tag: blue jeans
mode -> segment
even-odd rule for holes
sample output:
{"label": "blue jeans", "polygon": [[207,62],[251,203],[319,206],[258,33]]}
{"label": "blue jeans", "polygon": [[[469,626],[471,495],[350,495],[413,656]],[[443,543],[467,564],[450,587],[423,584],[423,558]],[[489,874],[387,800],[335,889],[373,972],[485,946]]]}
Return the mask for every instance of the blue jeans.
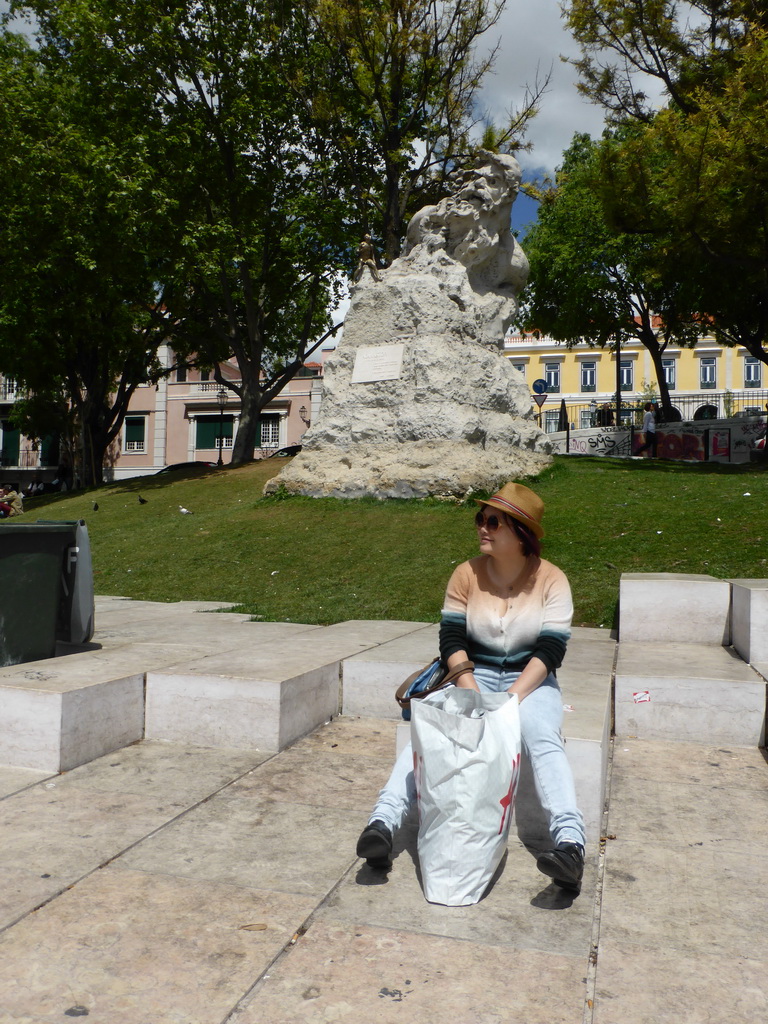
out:
{"label": "blue jeans", "polygon": [[[530,760],[537,795],[548,820],[551,837],[555,845],[568,842],[586,846],[584,820],[577,806],[572,773],[566,755],[561,734],[563,715],[562,695],[555,676],[551,672],[538,688],[528,695],[520,704],[520,717],[522,745]],[[387,784],[381,791],[370,819],[382,821],[394,832],[401,825],[416,797],[413,769],[412,747],[409,742],[397,759]],[[520,674],[488,666],[476,665],[474,677],[481,691],[500,692],[507,691]]]}

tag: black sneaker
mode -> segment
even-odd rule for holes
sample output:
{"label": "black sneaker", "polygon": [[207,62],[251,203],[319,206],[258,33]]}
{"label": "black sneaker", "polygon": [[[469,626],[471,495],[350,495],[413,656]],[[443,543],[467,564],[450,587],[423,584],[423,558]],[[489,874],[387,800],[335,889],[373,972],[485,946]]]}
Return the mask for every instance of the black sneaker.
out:
{"label": "black sneaker", "polygon": [[365,859],[370,867],[380,869],[389,867],[391,863],[391,854],[393,846],[392,832],[386,824],[379,820],[375,820],[364,829],[358,840],[356,850],[357,856]]}
{"label": "black sneaker", "polygon": [[580,892],[584,868],[584,848],[574,843],[561,843],[553,850],[542,853],[537,860],[537,867],[544,874],[552,878],[555,884],[564,889]]}

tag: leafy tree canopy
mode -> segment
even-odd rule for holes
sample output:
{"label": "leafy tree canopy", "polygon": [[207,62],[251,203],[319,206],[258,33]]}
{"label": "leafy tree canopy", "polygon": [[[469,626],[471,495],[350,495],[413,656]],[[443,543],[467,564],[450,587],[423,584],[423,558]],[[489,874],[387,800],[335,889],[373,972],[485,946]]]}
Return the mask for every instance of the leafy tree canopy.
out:
{"label": "leafy tree canopy", "polygon": [[[323,66],[331,71],[328,81],[321,83],[306,78],[304,94],[317,110],[322,105],[328,132],[336,137],[339,157],[353,179],[361,227],[381,236],[386,261],[398,255],[409,217],[422,206],[436,201],[445,192],[451,170],[475,156],[482,114],[477,108],[477,94],[482,81],[495,64],[496,47],[478,57],[476,41],[496,25],[506,0],[319,0],[309,7],[309,35],[327,57]],[[495,149],[519,148],[547,81],[533,84],[519,109],[509,111],[504,124],[494,127]]]}
{"label": "leafy tree canopy", "polygon": [[[104,452],[119,430],[130,398],[137,385],[155,380],[162,371],[155,354],[170,327],[158,304],[157,282],[163,275],[163,223],[151,199],[155,183],[150,156],[151,112],[137,95],[121,113],[118,98],[96,106],[77,80],[46,63],[20,36],[0,35],[0,132],[5,143],[0,148],[0,177],[4,200],[4,215],[0,224],[0,356],[4,372],[35,393],[35,401],[19,405],[20,424],[36,437],[56,426],[66,431],[66,417],[51,418],[65,395],[76,415],[84,452],[85,480],[100,480]],[[141,112],[144,139],[131,132],[129,138],[115,129],[117,120],[124,126]]]}
{"label": "leafy tree canopy", "polygon": [[[531,267],[532,284],[523,306],[523,325],[530,330],[539,330],[570,345],[582,340],[595,345],[616,344],[627,338],[637,338],[649,350],[655,367],[660,395],[667,417],[672,413],[661,360],[669,340],[691,345],[703,331],[696,307],[690,307],[691,296],[676,274],[677,255],[650,237],[616,231],[609,223],[600,197],[601,177],[601,146],[582,133],[575,136],[557,173],[554,188],[542,193],[538,220],[528,232],[523,242]],[[615,144],[612,139],[602,145]]]}
{"label": "leafy tree canopy", "polygon": [[[614,121],[626,125],[619,145],[603,144],[599,188],[609,221],[617,230],[655,239],[660,247],[677,254],[679,276],[686,289],[697,292],[699,310],[713,332],[726,344],[744,344],[753,355],[768,363],[765,344],[768,321],[768,61],[768,12],[762,3],[740,0],[686,4],[667,2],[576,0],[568,5],[569,22],[585,54],[579,63],[584,91],[607,108]],[[643,75],[663,84],[667,103],[656,111],[641,88]]]}
{"label": "leafy tree canopy", "polygon": [[[15,192],[3,249],[20,276],[16,301],[9,285],[2,304],[10,335],[21,319],[25,267],[40,268],[41,298],[27,324],[30,354],[34,331],[59,360],[16,375],[35,388],[79,390],[94,404],[97,394],[117,391],[120,403],[100,398],[100,447],[114,436],[132,388],[160,373],[156,345],[168,335],[177,355],[211,367],[234,355],[242,383],[225,382],[241,399],[241,414],[232,461],[252,459],[260,411],[287,383],[330,327],[329,315],[358,238],[371,225],[385,239],[388,257],[396,254],[410,209],[432,199],[456,159],[468,152],[477,86],[494,59],[475,60],[474,40],[494,24],[502,5],[496,0],[382,0],[313,0],[302,6],[282,0],[129,0],[17,0],[11,12],[30,15],[35,26],[34,50],[5,36],[5,50],[25,49],[16,78],[20,90],[6,112],[12,141],[2,170],[10,180],[15,160],[28,163],[26,192]],[[528,113],[497,132],[503,144],[522,128]],[[89,381],[78,380],[77,359],[89,363]],[[45,153],[56,156],[46,169]]]}

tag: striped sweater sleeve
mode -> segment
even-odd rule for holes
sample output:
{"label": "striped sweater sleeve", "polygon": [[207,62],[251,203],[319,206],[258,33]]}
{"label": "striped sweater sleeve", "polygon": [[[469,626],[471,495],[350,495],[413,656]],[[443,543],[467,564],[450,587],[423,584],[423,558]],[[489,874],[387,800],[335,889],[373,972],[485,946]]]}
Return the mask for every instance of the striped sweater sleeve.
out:
{"label": "striped sweater sleeve", "polygon": [[467,628],[467,617],[466,613],[470,587],[471,571],[466,563],[462,563],[454,571],[447,585],[439,632],[439,648],[442,661],[446,663],[451,654],[461,651],[468,651]]}
{"label": "striped sweater sleeve", "polygon": [[571,590],[566,576],[562,571],[553,566],[545,588],[543,620],[541,629],[531,655],[540,659],[551,673],[562,664],[571,632],[573,609]]}

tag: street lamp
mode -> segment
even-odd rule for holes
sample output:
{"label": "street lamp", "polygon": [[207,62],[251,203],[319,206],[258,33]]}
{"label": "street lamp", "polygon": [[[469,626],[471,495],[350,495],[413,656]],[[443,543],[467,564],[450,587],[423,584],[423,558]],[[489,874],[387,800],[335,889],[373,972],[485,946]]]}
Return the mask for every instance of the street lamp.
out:
{"label": "street lamp", "polygon": [[299,414],[300,418],[308,428],[310,421],[306,406],[302,405],[299,410]]}
{"label": "street lamp", "polygon": [[224,410],[229,398],[228,390],[222,386],[216,394],[216,400],[220,410],[219,439],[219,449],[217,465],[222,467],[223,463],[222,455],[223,447],[223,424]]}
{"label": "street lamp", "polygon": [[597,404],[594,398],[589,402],[590,422],[590,426],[592,427],[596,426],[596,422]]}

